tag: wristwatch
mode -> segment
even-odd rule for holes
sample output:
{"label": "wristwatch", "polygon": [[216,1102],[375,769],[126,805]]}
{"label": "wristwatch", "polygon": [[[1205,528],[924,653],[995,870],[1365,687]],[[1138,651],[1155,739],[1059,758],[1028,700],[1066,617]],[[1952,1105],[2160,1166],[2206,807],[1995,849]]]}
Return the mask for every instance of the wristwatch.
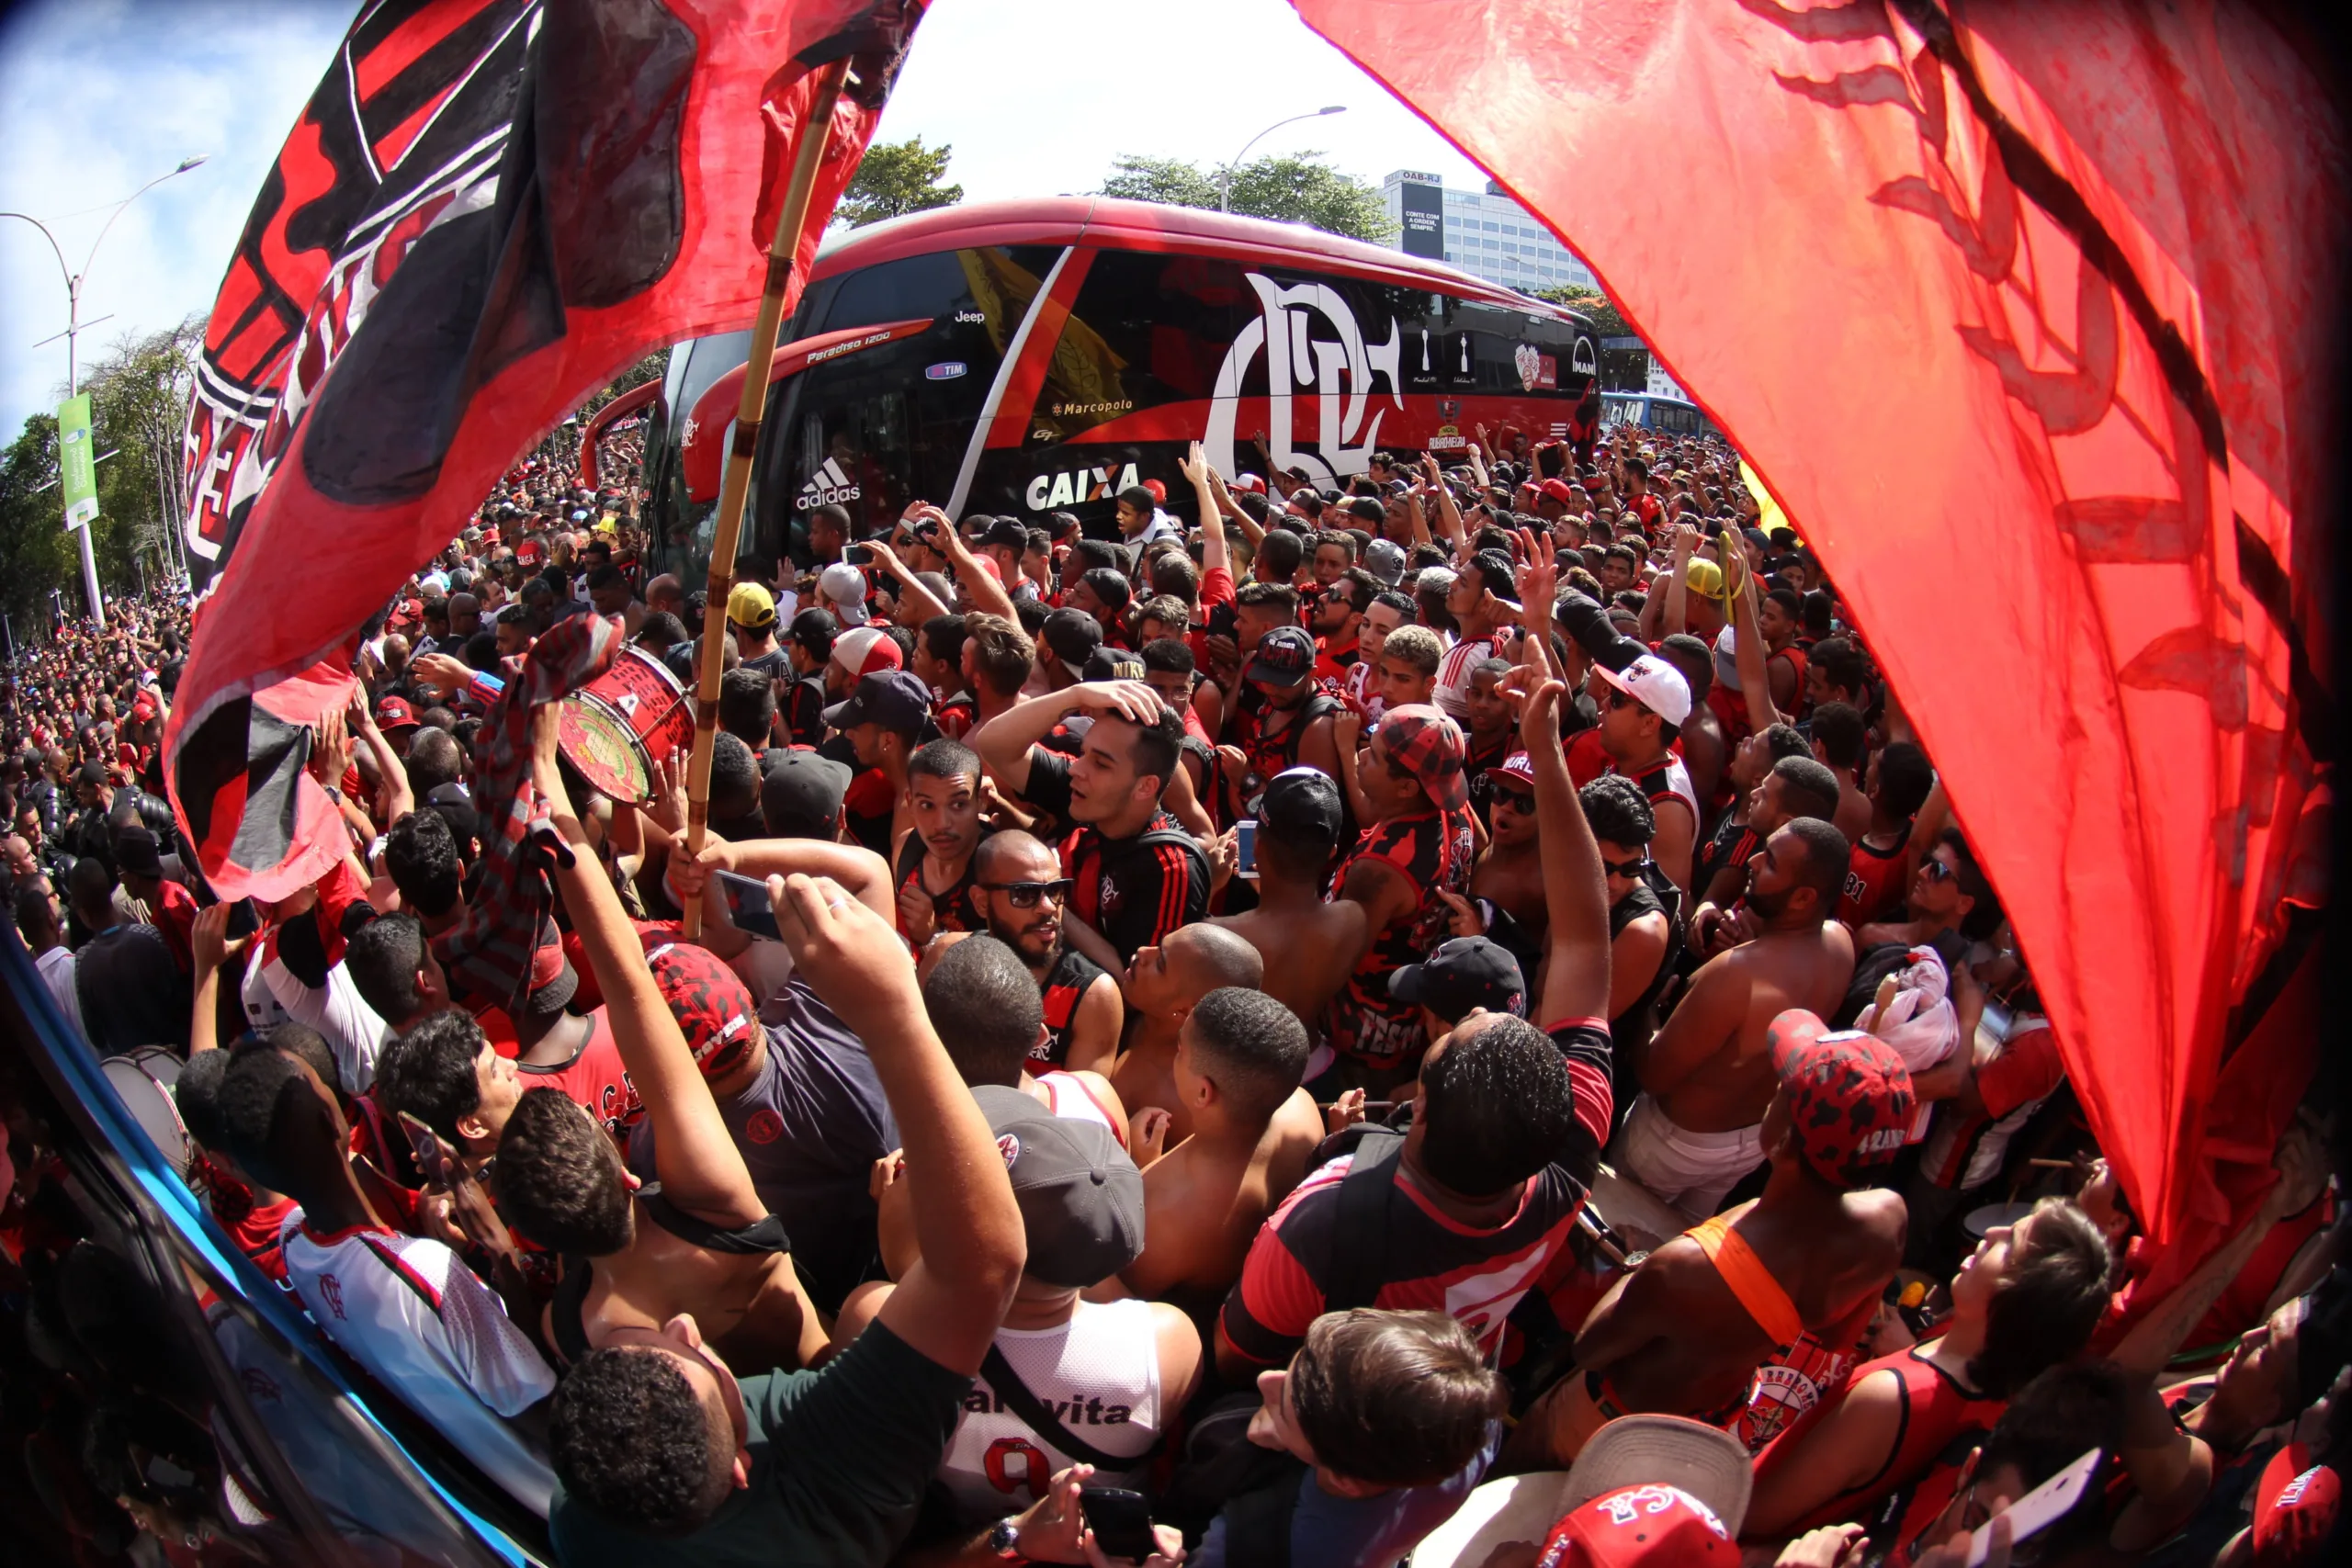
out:
{"label": "wristwatch", "polygon": [[1001,1561],[1014,1563],[1025,1563],[1029,1562],[1018,1548],[1017,1516],[1008,1516],[999,1519],[991,1528],[988,1540],[989,1545]]}

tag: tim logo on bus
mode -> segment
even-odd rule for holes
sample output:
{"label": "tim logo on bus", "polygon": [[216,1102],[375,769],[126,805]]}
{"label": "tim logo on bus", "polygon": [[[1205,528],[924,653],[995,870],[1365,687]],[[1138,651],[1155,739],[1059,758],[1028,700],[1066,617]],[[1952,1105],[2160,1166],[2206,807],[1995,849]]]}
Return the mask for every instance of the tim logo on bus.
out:
{"label": "tim logo on bus", "polygon": [[[1374,409],[1375,378],[1385,381],[1385,400],[1404,411],[1398,371],[1403,342],[1401,324],[1392,321],[1386,343],[1369,345],[1351,307],[1340,292],[1318,281],[1283,286],[1254,271],[1244,277],[1260,299],[1262,315],[1239,332],[1217,372],[1204,445],[1210,461],[1224,474],[1238,472],[1233,442],[1244,377],[1261,350],[1267,355],[1267,455],[1274,470],[1299,468],[1321,489],[1368,470],[1387,408]],[[1309,447],[1295,446],[1293,401],[1298,388],[1313,388],[1317,404],[1317,438]]]}

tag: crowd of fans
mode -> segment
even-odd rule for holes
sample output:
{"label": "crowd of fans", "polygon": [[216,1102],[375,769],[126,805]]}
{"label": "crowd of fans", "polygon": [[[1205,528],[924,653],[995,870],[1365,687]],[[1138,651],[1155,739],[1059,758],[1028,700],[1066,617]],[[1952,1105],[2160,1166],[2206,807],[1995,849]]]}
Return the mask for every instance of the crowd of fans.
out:
{"label": "crowd of fans", "polygon": [[[2082,1120],[1998,903],[1865,638],[1796,535],[1765,530],[1726,446],[1618,427],[1582,446],[1483,432],[1458,465],[1382,455],[1342,490],[1209,468],[1118,494],[1115,532],[914,506],[872,537],[836,505],[730,590],[707,813],[688,800],[685,750],[651,756],[641,802],[592,789],[538,693],[613,637],[695,686],[704,596],[639,558],[632,496],[519,470],[360,636],[354,697],[313,735],[308,764],[348,829],[345,863],[281,901],[216,901],[164,802],[160,743],[188,633],[165,597],[115,604],[103,635],[72,626],[9,671],[0,737],[6,875],[18,930],[63,1018],[101,1057],[168,1047],[197,1189],[222,1234],[366,1376],[530,1515],[567,1568],[670,1562],[1757,1563],[1968,1567],[1978,1528],[2003,1560],[2305,1563],[2336,1548],[2347,1297],[2324,1120],[2297,1120],[2259,1214],[2175,1290],[2144,1292],[2150,1249]],[[451,947],[494,914],[529,955],[510,991]],[[2098,1469],[2058,1509],[2009,1508],[2090,1453]]]}

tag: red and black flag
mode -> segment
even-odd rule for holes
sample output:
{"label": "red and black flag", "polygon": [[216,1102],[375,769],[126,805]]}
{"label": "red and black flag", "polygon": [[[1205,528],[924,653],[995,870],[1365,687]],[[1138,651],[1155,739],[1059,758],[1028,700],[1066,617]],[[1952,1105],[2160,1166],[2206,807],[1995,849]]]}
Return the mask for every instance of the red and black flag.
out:
{"label": "red and black flag", "polygon": [[171,791],[184,832],[221,896],[277,897],[313,879],[343,854],[331,806],[304,773],[311,725],[348,690],[351,643],[407,575],[457,533],[509,464],[584,398],[650,348],[748,324],[763,291],[775,209],[825,66],[848,62],[801,248],[794,290],[880,113],[924,0],[390,0],[364,7],[260,192],[209,325],[187,442],[189,556],[207,583],[165,746]]}
{"label": "red and black flag", "polygon": [[1588,260],[1624,317],[1728,432],[1820,558],[1934,761],[2016,935],[2092,1126],[2147,1228],[2191,1262],[2239,1222],[2271,1177],[2270,1148],[2313,1067],[2316,1025],[2282,1023],[2315,996],[2304,909],[2322,900],[2336,696],[2324,686],[2325,483],[2341,435],[2324,358],[2336,340],[2352,214],[2341,178],[2346,131],[2311,51],[2270,9],[2203,1],[2112,6],[1934,0],[1293,0],[1302,17],[1442,130]]}

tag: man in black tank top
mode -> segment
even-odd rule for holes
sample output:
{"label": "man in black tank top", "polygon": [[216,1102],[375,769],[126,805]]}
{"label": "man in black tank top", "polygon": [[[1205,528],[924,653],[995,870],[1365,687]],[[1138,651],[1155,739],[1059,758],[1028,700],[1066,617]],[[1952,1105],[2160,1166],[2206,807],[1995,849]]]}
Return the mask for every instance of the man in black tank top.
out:
{"label": "man in black tank top", "polygon": [[1010,829],[984,840],[972,857],[972,894],[975,908],[989,933],[1013,949],[1037,979],[1044,999],[1047,1039],[1032,1052],[1033,1071],[1047,1066],[1107,1071],[1125,1023],[1125,1007],[1116,976],[1063,942],[1061,919],[1067,889],[1055,852],[1026,832]]}

